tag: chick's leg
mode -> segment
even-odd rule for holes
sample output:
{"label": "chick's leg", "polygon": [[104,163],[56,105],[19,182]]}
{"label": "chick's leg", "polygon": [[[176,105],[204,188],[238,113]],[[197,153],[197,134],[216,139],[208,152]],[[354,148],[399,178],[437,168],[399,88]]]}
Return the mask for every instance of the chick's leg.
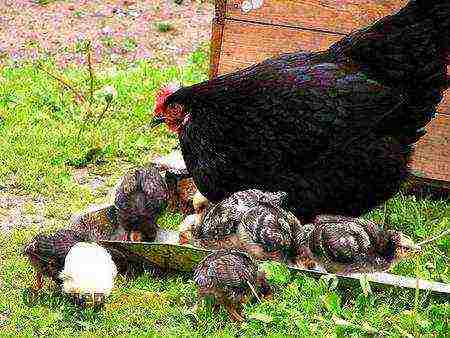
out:
{"label": "chick's leg", "polygon": [[35,289],[37,290],[41,290],[43,287],[43,276],[41,272],[37,272],[35,278]]}
{"label": "chick's leg", "polygon": [[224,304],[224,305],[232,320],[239,322],[243,322],[245,320],[243,316],[239,313],[234,304]]}
{"label": "chick's leg", "polygon": [[213,304],[213,311],[215,314],[219,313],[220,308],[220,304],[216,302]]}

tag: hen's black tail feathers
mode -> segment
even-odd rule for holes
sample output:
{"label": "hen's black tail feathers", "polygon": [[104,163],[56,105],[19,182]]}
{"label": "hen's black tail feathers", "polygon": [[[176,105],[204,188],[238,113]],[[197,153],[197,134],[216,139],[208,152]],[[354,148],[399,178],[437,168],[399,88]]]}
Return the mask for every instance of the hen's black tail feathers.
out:
{"label": "hen's black tail feathers", "polygon": [[405,137],[405,143],[412,143],[425,133],[422,128],[436,115],[436,106],[442,99],[444,90],[448,88],[450,84],[446,66],[450,64],[450,0],[411,0],[408,5],[395,14],[382,19],[367,28],[360,30],[339,41],[330,48],[331,52],[348,57],[373,78],[380,82],[393,87],[402,88],[408,95],[408,103],[406,109],[399,112],[394,116],[389,117],[382,124],[390,127],[391,131],[383,130],[389,134]]}
{"label": "hen's black tail feathers", "polygon": [[341,40],[332,46],[331,50],[339,53],[343,53],[355,61],[367,66],[366,70],[381,81],[412,88],[418,85],[425,85],[444,86],[448,82],[446,66],[449,62],[450,24],[450,0],[411,0],[408,5],[395,14],[383,18],[371,26],[356,32]]}

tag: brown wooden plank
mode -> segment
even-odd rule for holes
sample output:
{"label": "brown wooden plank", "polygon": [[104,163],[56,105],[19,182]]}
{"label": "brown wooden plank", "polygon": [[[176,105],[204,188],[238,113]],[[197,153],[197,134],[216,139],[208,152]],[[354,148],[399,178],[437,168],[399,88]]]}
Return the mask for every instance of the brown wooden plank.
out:
{"label": "brown wooden plank", "polygon": [[263,0],[261,7],[245,12],[243,3],[249,4],[253,0],[227,0],[226,16],[229,18],[259,22],[264,23],[330,31],[346,34],[354,30],[368,25],[385,16],[393,13],[407,4],[409,0],[338,0]]}
{"label": "brown wooden plank", "polygon": [[428,125],[427,128],[428,133],[421,139],[417,145],[413,160],[411,164],[411,168],[414,174],[421,177],[425,177],[431,179],[450,182],[450,116],[441,114]]}
{"label": "brown wooden plank", "polygon": [[224,23],[225,18],[226,14],[226,0],[215,0],[215,12],[214,17],[212,22],[212,26],[210,50],[210,68],[209,73],[210,79],[218,75],[218,69],[220,61],[220,57],[222,48],[222,42]]}
{"label": "brown wooden plank", "polygon": [[226,19],[223,35],[222,48],[219,69],[219,74],[227,73],[235,70],[239,68],[244,68],[265,59],[284,53],[300,50],[322,50],[328,48],[329,45],[341,38],[340,35],[326,33],[322,34],[298,29],[239,22]]}
{"label": "brown wooden plank", "polygon": [[212,24],[212,29],[210,49],[210,63],[209,78],[217,77],[220,60],[222,41],[223,31],[224,25],[214,21]]}
{"label": "brown wooden plank", "polygon": [[[247,67],[262,60],[282,54],[299,50],[310,51],[314,51],[327,49],[329,45],[341,38],[340,35],[317,32],[307,31],[300,29],[258,24],[245,22],[245,23],[226,19],[224,25],[223,34],[221,42],[221,53],[219,62],[218,73],[223,74]],[[448,89],[443,101],[438,108],[441,113],[450,115],[450,92]]]}

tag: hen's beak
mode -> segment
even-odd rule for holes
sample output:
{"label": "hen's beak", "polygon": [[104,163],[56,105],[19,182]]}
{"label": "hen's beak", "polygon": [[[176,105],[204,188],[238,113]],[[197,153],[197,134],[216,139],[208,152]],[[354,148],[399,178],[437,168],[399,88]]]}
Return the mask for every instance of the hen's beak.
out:
{"label": "hen's beak", "polygon": [[163,123],[165,123],[165,118],[163,117],[154,117],[152,121],[150,123],[151,128],[154,128]]}

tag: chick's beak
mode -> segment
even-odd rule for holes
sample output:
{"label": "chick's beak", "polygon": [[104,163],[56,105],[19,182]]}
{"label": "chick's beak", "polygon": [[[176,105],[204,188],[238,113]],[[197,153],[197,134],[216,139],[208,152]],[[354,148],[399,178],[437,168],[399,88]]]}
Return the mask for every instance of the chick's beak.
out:
{"label": "chick's beak", "polygon": [[142,242],[142,233],[139,231],[134,230],[130,232],[129,236],[129,240],[133,242]]}
{"label": "chick's beak", "polygon": [[400,242],[400,247],[405,249],[407,250],[416,251],[420,251],[421,249],[421,247],[413,242],[413,240],[406,236],[405,235],[401,235]]}
{"label": "chick's beak", "polygon": [[154,128],[158,126],[163,123],[165,123],[165,118],[163,117],[154,117],[152,121],[150,123],[151,128]]}
{"label": "chick's beak", "polygon": [[421,247],[413,242],[410,238],[402,234],[400,234],[400,239],[398,243],[398,247],[397,251],[400,257],[404,257],[418,253],[421,251]]}

